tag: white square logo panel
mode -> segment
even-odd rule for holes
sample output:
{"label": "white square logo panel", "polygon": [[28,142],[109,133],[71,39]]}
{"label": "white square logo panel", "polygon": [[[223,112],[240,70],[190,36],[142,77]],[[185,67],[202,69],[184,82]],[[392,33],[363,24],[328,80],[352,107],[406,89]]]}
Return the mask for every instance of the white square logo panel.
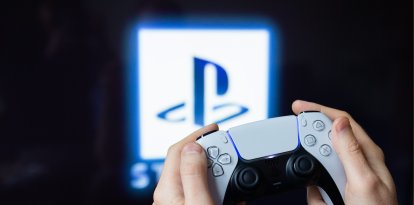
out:
{"label": "white square logo panel", "polygon": [[270,47],[271,33],[266,29],[204,29],[176,28],[139,28],[138,33],[138,62],[137,66],[139,110],[137,118],[138,128],[138,157],[144,160],[156,160],[165,158],[168,147],[177,142],[195,130],[210,123],[217,123],[222,130],[238,125],[267,118],[269,114],[270,72]]}

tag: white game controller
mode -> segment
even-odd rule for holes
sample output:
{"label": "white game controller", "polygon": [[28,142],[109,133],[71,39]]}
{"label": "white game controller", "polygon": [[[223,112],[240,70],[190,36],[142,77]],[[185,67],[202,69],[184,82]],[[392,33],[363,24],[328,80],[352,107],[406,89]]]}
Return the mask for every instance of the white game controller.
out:
{"label": "white game controller", "polygon": [[254,122],[231,128],[227,131],[217,131],[200,136],[196,141],[205,149],[208,160],[208,174],[209,188],[216,204],[232,204],[236,202],[248,200],[293,189],[310,185],[317,185],[326,204],[333,204],[337,205],[344,204],[344,193],[346,178],[343,167],[332,146],[331,139],[331,131],[332,121],[321,112],[304,112],[296,116],[285,116]]}

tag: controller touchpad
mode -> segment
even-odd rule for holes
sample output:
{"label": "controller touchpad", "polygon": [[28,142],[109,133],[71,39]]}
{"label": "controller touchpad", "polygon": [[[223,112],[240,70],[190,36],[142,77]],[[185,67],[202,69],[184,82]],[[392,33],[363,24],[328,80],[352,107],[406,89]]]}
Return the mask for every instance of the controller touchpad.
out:
{"label": "controller touchpad", "polygon": [[290,116],[280,117],[262,121],[255,122],[232,128],[228,131],[241,157],[246,160],[250,160],[274,155],[291,151],[297,148],[299,144],[297,125],[297,117],[292,115]]}

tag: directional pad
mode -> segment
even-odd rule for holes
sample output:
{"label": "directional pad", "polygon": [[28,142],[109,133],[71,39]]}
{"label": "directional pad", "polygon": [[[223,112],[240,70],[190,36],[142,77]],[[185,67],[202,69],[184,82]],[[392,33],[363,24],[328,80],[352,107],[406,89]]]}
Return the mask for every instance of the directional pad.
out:
{"label": "directional pad", "polygon": [[[212,173],[214,177],[218,177],[224,174],[224,170],[222,166],[223,165],[228,165],[232,163],[231,157],[230,154],[226,153],[220,154],[220,151],[218,147],[216,146],[211,146],[207,148],[207,153],[208,157],[207,161],[208,165],[208,168],[212,168]],[[222,142],[225,143],[227,142]]]}
{"label": "directional pad", "polygon": [[218,161],[219,163],[224,165],[232,163],[231,162],[231,158],[229,154],[225,153],[225,154],[220,155],[218,159]]}
{"label": "directional pad", "polygon": [[214,158],[212,159],[216,159],[217,158],[219,154],[219,150],[218,147],[214,146],[210,147],[207,149],[207,150],[209,157]]}
{"label": "directional pad", "polygon": [[220,164],[215,163],[212,168],[212,170],[213,176],[217,177],[223,175],[224,173],[223,169]]}

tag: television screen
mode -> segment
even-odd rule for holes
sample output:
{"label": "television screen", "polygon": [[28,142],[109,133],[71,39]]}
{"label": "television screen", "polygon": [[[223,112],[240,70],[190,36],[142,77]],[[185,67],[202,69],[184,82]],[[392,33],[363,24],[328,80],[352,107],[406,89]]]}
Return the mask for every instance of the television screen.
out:
{"label": "television screen", "polygon": [[277,47],[278,41],[274,27],[270,24],[237,23],[233,20],[229,24],[223,19],[219,21],[181,22],[169,22],[157,21],[138,23],[133,30],[130,45],[132,44],[130,69],[127,74],[129,80],[127,84],[129,132],[131,151],[130,186],[134,189],[145,189],[153,186],[159,176],[162,167],[162,163],[169,147],[193,131],[211,123],[217,123],[223,129],[249,122],[264,119],[277,114],[277,102],[273,101],[278,94],[277,85]]}

